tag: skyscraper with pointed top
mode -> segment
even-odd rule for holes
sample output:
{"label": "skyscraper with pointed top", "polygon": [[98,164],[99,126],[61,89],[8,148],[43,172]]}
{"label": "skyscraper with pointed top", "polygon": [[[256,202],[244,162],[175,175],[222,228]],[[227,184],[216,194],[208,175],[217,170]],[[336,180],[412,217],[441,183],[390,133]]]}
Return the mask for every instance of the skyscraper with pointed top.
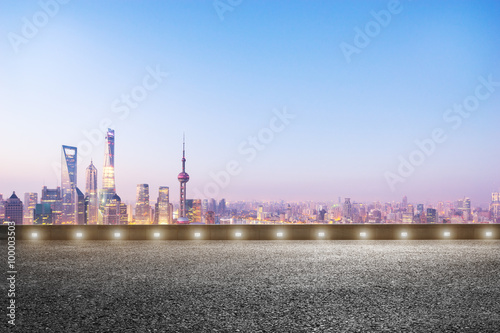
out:
{"label": "skyscraper with pointed top", "polygon": [[121,199],[116,195],[115,180],[114,158],[115,154],[114,148],[115,144],[115,134],[114,130],[108,128],[105,144],[105,154],[103,172],[103,180],[102,189],[99,194],[99,214],[98,219],[100,224],[120,224],[120,211]]}
{"label": "skyscraper with pointed top", "polygon": [[98,215],[98,205],[97,182],[97,169],[93,164],[92,159],[90,164],[86,170],[86,183],[85,196],[88,197],[88,205],[87,210],[88,208],[87,216],[88,224],[96,224]]}
{"label": "skyscraper with pointed top", "polygon": [[182,172],[178,174],[178,179],[180,183],[180,203],[178,223],[189,223],[186,214],[186,184],[189,180],[189,175],[185,171],[185,164],[186,160],[185,155],[185,137],[183,137],[183,149],[182,168]]}

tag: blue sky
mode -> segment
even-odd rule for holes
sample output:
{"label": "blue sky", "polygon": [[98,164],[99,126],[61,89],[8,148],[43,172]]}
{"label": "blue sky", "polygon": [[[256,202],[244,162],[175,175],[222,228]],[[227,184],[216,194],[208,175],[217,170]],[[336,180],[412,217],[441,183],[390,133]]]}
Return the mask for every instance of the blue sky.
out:
{"label": "blue sky", "polygon": [[[479,89],[488,94],[467,117],[460,115],[460,125],[455,129],[457,113],[446,112],[476,93],[480,78],[500,83],[500,3],[496,1],[401,1],[398,6],[389,1],[244,1],[232,7],[220,16],[212,1],[73,1],[63,4],[46,1],[1,1],[0,6],[0,52],[1,147],[0,193],[39,191],[44,184],[55,188],[61,179],[53,165],[61,162],[61,145],[80,146],[78,186],[84,190],[84,171],[92,157],[101,177],[104,149],[100,123],[108,119],[116,132],[116,180],[118,195],[133,203],[137,183],[149,183],[156,201],[158,185],[171,186],[173,201],[177,199],[183,133],[186,133],[188,184],[188,197],[214,194],[215,198],[277,200],[335,200],[339,197],[350,197],[357,201],[398,201],[406,194],[410,202],[447,201],[469,196],[475,205],[488,203],[491,192],[500,189],[499,112],[500,86]],[[399,174],[400,156],[407,161],[419,149],[415,141],[429,139],[436,128],[442,129],[446,140],[436,144],[431,153],[408,175]],[[347,58],[340,45],[355,46],[358,30],[369,34],[369,43]],[[268,129],[277,111],[295,116],[270,138]],[[137,93],[141,100],[124,118],[122,96]],[[249,162],[250,136],[266,139]],[[162,82],[146,79],[154,88],[142,91],[145,77],[156,71]],[[238,163],[232,176],[221,176],[232,162]],[[372,14],[391,13],[381,25]],[[388,173],[401,177],[390,187]],[[25,25],[33,24],[37,32],[29,31]],[[219,185],[215,185],[214,174],[219,175]]]}

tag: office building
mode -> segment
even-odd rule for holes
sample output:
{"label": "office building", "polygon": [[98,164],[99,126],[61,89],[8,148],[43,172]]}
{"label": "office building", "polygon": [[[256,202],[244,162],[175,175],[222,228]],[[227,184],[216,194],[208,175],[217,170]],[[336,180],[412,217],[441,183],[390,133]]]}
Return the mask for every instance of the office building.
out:
{"label": "office building", "polygon": [[77,224],[76,209],[77,211],[77,195],[76,191],[77,181],[77,148],[63,145],[62,148],[62,158],[61,181],[61,189],[62,209],[61,224]]}
{"label": "office building", "polygon": [[18,198],[14,191],[12,195],[6,200],[4,204],[5,208],[5,221],[9,222],[13,221],[16,224],[23,224],[23,205],[22,201]]}

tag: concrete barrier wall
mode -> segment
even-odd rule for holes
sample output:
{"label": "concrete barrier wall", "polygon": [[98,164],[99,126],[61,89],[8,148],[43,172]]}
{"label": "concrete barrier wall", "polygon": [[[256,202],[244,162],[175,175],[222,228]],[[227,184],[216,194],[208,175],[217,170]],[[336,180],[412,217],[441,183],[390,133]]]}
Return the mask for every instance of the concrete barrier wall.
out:
{"label": "concrete barrier wall", "polygon": [[[66,225],[15,225],[15,232],[16,240],[74,240],[78,239],[95,240],[240,240],[381,240],[399,240],[403,239],[416,240],[461,239],[500,239],[500,224],[394,224],[372,225],[361,224],[339,225],[306,225],[299,224],[295,225],[121,225],[117,226],[105,225],[90,225],[86,226]],[[8,226],[2,225],[0,229],[0,239],[7,239]],[[401,235],[406,232],[406,236]]]}

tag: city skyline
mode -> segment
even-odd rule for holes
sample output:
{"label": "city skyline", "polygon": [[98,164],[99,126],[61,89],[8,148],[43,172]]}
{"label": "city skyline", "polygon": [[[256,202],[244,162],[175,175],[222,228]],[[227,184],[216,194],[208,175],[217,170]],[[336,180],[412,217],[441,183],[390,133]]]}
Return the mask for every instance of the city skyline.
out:
{"label": "city skyline", "polygon": [[[493,1],[452,3],[372,1],[353,4],[339,2],[310,5],[304,2],[244,3],[222,14],[209,3],[129,3],[119,6],[90,2],[71,2],[47,9],[38,3],[0,3],[1,33],[2,61],[5,73],[0,80],[0,96],[4,102],[1,132],[10,141],[1,148],[0,192],[7,199],[14,190],[22,198],[23,193],[40,192],[43,186],[61,189],[61,145],[78,148],[78,177],[74,184],[86,184],[84,171],[93,161],[98,173],[98,189],[102,188],[106,129],[116,130],[116,189],[123,202],[134,203],[137,184],[148,184],[155,200],[159,186],[168,186],[176,194],[180,137],[186,131],[189,150],[189,185],[186,199],[202,199],[198,193],[211,192],[216,199],[236,200],[337,201],[338,196],[360,202],[394,202],[406,195],[411,202],[453,201],[469,196],[474,206],[486,207],[491,201],[491,194],[500,190],[500,152],[497,147],[500,97],[499,46],[498,42],[500,3]],[[45,24],[36,24],[44,12],[48,19]],[[37,31],[25,37],[31,23]],[[27,40],[16,44],[16,36]]]}

